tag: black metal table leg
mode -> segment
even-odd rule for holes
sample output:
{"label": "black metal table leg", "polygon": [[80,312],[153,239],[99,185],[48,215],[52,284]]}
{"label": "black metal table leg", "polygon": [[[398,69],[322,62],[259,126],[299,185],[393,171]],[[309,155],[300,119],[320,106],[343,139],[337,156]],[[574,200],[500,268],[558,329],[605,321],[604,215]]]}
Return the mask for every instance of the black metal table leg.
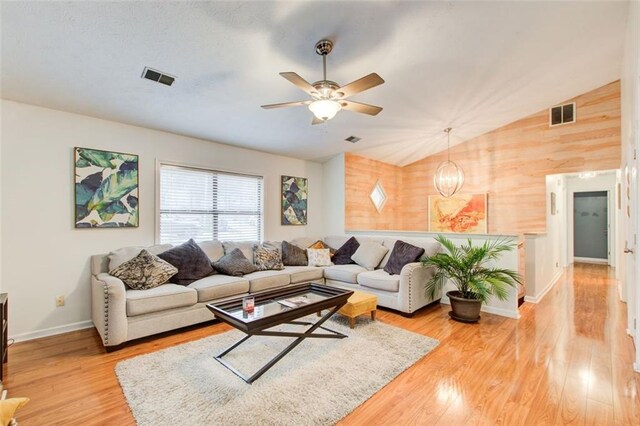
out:
{"label": "black metal table leg", "polygon": [[[249,384],[253,382],[261,376],[305,339],[308,338],[344,338],[349,336],[321,326],[326,321],[344,305],[339,305],[332,309],[315,323],[296,321],[289,322],[290,324],[305,325],[312,325],[303,333],[268,331],[262,331],[247,335],[242,339],[220,353],[214,358],[225,367]],[[253,335],[260,336],[289,337],[297,337],[295,340],[251,376],[247,377],[221,358],[247,340]],[[330,333],[315,334],[313,333],[318,327],[330,332]]]}

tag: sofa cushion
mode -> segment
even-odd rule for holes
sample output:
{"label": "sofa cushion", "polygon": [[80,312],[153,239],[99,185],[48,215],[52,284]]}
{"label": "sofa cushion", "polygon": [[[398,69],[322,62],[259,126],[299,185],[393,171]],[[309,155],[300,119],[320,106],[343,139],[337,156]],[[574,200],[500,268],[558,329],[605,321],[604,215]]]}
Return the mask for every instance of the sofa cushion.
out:
{"label": "sofa cushion", "polygon": [[400,240],[396,240],[389,259],[383,269],[390,274],[395,274],[399,275],[404,266],[409,263],[417,262],[424,253],[425,249],[421,247],[418,247]]}
{"label": "sofa cushion", "polygon": [[245,276],[244,278],[249,280],[250,284],[250,292],[253,293],[264,290],[286,286],[290,284],[290,274],[285,270],[277,271],[273,270],[271,271],[262,271],[254,272]]}
{"label": "sofa cushion", "polygon": [[212,262],[213,267],[219,272],[226,275],[235,276],[240,276],[254,272],[259,270],[256,266],[244,256],[243,252],[238,247],[231,251],[232,252],[225,254],[218,262]]}
{"label": "sofa cushion", "polygon": [[284,266],[307,266],[308,262],[306,250],[299,247],[286,241],[282,241],[282,258]]}
{"label": "sofa cushion", "polygon": [[281,251],[275,247],[260,245],[255,247],[254,252],[255,266],[260,270],[281,270],[285,268],[282,261]]}
{"label": "sofa cushion", "polygon": [[352,259],[353,254],[354,254],[360,245],[358,241],[355,237],[351,237],[338,249],[336,251],[332,259],[334,264],[339,265],[344,265],[356,263]]}
{"label": "sofa cushion", "polygon": [[221,242],[216,240],[212,240],[208,241],[205,241],[197,243],[199,247],[203,250],[208,257],[211,262],[217,261],[225,254],[223,246]]}
{"label": "sofa cushion", "polygon": [[356,264],[352,264],[350,265],[336,265],[324,268],[324,277],[328,279],[350,283],[356,284],[358,274],[368,271],[363,267]]}
{"label": "sofa cushion", "polygon": [[165,283],[174,275],[178,272],[177,268],[165,261],[143,249],[139,255],[122,264],[108,273],[120,279],[129,287],[133,289],[145,290],[157,287]]}
{"label": "sofa cushion", "polygon": [[290,283],[293,284],[305,282],[316,281],[322,280],[323,276],[323,268],[319,267],[299,266],[286,266],[285,271],[290,274]]}
{"label": "sofa cushion", "polygon": [[307,248],[313,244],[313,243],[317,240],[309,237],[301,237],[299,238],[295,238],[290,241],[290,243],[298,247],[306,250]]}
{"label": "sofa cushion", "polygon": [[358,275],[357,281],[361,286],[390,292],[399,292],[400,275],[391,275],[381,269],[377,270],[364,272]]}
{"label": "sofa cushion", "polygon": [[331,260],[330,251],[328,248],[318,249],[312,249],[307,249],[308,265],[311,266],[321,267],[324,266],[331,266]]}
{"label": "sofa cushion", "polygon": [[161,244],[148,247],[136,246],[126,247],[113,251],[109,255],[109,265],[108,270],[110,271],[115,269],[123,263],[135,257],[140,253],[142,249],[146,249],[150,254],[157,255],[171,248],[172,244]]}
{"label": "sofa cushion", "polygon": [[127,316],[133,316],[193,305],[197,303],[198,299],[198,295],[196,290],[177,284],[163,284],[161,286],[146,290],[126,290],[126,308]]}
{"label": "sofa cushion", "polygon": [[[437,253],[441,250],[441,245],[432,238],[404,238],[401,240],[416,247],[420,247],[426,249],[422,256],[430,256]],[[383,243],[386,248],[387,246],[390,250],[380,264],[379,268],[384,268],[386,265],[392,253],[394,245],[398,239],[396,238],[385,238]]]}
{"label": "sofa cushion", "polygon": [[359,265],[369,270],[374,270],[380,263],[389,249],[381,244],[376,242],[363,242],[358,248],[351,258]]}
{"label": "sofa cushion", "polygon": [[197,245],[193,239],[184,243],[159,254],[158,257],[174,266],[178,269],[178,273],[173,276],[170,281],[177,284],[186,285],[212,274],[214,270],[206,253]]}
{"label": "sofa cushion", "polygon": [[258,245],[258,241],[239,242],[235,242],[232,241],[228,242],[223,242],[224,254],[228,254],[232,252],[236,248],[240,250],[243,254],[251,263],[255,262],[253,255],[254,247]]}
{"label": "sofa cushion", "polygon": [[218,274],[216,275],[209,276],[191,283],[188,287],[197,290],[198,302],[205,302],[226,297],[249,293],[249,281],[241,277],[237,277]]}

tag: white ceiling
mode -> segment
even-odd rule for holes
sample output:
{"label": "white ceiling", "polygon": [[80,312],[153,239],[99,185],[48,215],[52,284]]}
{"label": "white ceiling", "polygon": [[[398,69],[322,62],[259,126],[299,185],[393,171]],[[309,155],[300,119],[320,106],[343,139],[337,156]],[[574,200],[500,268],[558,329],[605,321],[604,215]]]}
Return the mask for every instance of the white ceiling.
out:
{"label": "white ceiling", "polygon": [[[2,98],[148,127],[224,143],[302,158],[320,160],[344,151],[356,151],[366,156],[402,166],[446,148],[442,128],[453,126],[452,144],[458,143],[619,78],[628,2],[282,2],[22,2],[1,2],[2,34],[1,92]],[[307,99],[305,94],[277,74],[282,71],[294,71],[311,82],[321,79],[321,58],[314,53],[314,42],[327,36],[336,44],[328,60],[328,78],[342,85],[375,71],[387,82],[352,99],[385,107],[376,118],[344,111],[325,125],[311,126],[312,113],[304,107],[274,110],[261,110],[261,104]],[[178,76],[172,88],[139,78],[145,65]],[[356,146],[343,140],[352,134],[363,138]]]}

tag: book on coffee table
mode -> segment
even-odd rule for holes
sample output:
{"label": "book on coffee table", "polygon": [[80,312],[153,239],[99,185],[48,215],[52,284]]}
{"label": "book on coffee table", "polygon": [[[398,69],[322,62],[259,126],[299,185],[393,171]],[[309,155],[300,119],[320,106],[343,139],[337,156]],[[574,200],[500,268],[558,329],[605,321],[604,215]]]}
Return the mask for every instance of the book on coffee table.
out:
{"label": "book on coffee table", "polygon": [[286,299],[280,300],[277,301],[282,305],[290,308],[294,308],[306,305],[310,303],[311,303],[311,301],[308,297],[303,295],[303,296],[294,297]]}

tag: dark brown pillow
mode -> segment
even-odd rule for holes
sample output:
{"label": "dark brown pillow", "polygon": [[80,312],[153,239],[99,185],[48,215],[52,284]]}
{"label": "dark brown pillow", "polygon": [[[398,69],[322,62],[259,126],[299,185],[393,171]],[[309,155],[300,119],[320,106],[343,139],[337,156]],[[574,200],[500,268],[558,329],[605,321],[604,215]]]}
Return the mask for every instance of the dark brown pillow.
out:
{"label": "dark brown pillow", "polygon": [[308,260],[306,250],[289,243],[286,241],[282,241],[282,261],[285,266],[308,266]]}
{"label": "dark brown pillow", "polygon": [[414,246],[400,240],[397,240],[394,245],[391,255],[383,270],[390,274],[400,274],[402,269],[406,264],[418,261],[419,258],[424,254],[425,250],[424,248]]}
{"label": "dark brown pillow", "polygon": [[360,245],[354,236],[352,237],[344,243],[335,253],[332,260],[335,265],[340,265],[353,264],[355,263],[351,258],[356,251]]}
{"label": "dark brown pillow", "polygon": [[204,251],[197,245],[192,238],[189,241],[159,254],[158,257],[174,266],[178,269],[178,273],[171,278],[170,282],[176,283],[182,285],[187,285],[195,281],[203,278],[212,274],[214,270],[208,257]]}
{"label": "dark brown pillow", "polygon": [[233,276],[242,276],[259,270],[259,268],[249,261],[239,248],[235,248],[230,252],[226,254],[216,262],[212,262],[214,268],[222,274]]}

